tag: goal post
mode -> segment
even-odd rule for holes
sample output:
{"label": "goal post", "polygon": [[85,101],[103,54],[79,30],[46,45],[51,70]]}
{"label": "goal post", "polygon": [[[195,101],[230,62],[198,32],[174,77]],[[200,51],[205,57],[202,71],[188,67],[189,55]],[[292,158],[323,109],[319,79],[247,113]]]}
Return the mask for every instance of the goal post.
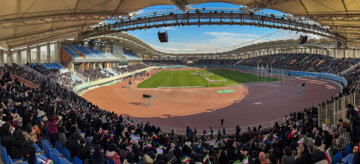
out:
{"label": "goal post", "polygon": [[210,80],[209,78],[205,77],[205,79],[206,79],[208,83],[208,88],[211,84],[212,82],[213,84],[216,83],[216,84],[220,83],[224,84],[225,87],[226,85],[227,84],[225,79],[217,80]]}

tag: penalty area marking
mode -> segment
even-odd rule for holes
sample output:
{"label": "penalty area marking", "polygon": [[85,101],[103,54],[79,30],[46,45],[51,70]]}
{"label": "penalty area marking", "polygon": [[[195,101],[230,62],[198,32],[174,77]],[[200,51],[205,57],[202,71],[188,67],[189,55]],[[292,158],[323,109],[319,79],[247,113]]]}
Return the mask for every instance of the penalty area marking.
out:
{"label": "penalty area marking", "polygon": [[254,105],[258,105],[262,104],[262,102],[255,102]]}

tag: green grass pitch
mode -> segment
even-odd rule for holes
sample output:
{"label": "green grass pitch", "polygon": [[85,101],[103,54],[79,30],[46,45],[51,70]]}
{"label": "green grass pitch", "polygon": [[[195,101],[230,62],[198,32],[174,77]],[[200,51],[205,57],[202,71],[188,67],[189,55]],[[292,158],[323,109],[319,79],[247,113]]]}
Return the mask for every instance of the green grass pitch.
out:
{"label": "green grass pitch", "polygon": [[[215,70],[168,70],[162,71],[156,74],[150,78],[140,83],[137,87],[140,88],[147,88],[170,87],[175,87],[198,86],[206,86],[207,88],[208,83],[205,77],[211,80],[226,80],[226,85],[232,84],[247,83],[264,81],[269,82],[274,81],[278,81],[281,79],[267,77],[267,78],[250,74],[245,73],[237,71],[233,71],[226,69],[217,69]],[[190,73],[196,73],[196,71],[207,73],[211,73],[214,75],[200,76],[195,76]],[[218,82],[216,83],[212,83],[209,87],[225,86],[223,82]]]}

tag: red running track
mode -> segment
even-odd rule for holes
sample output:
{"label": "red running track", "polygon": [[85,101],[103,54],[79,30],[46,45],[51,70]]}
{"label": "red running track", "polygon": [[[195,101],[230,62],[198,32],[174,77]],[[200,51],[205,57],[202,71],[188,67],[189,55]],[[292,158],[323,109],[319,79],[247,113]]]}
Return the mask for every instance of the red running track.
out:
{"label": "red running track", "polygon": [[[177,116],[165,118],[156,117],[150,118],[142,118],[132,117],[132,119],[145,122],[149,121],[151,123],[169,130],[173,128],[178,132],[184,132],[185,127],[187,126],[200,129],[204,128],[208,129],[210,126],[215,129],[221,128],[219,120],[224,119],[224,128],[233,128],[237,125],[243,126],[262,123],[284,118],[284,116],[288,115],[292,112],[300,111],[308,107],[315,106],[324,101],[339,93],[340,87],[336,84],[326,81],[307,79],[283,78],[283,81],[270,83],[262,83],[244,84],[248,89],[248,94],[241,102],[233,104],[227,107],[210,112],[206,112],[187,116]],[[298,85],[304,83],[305,83],[305,93],[301,95],[298,91]]]}

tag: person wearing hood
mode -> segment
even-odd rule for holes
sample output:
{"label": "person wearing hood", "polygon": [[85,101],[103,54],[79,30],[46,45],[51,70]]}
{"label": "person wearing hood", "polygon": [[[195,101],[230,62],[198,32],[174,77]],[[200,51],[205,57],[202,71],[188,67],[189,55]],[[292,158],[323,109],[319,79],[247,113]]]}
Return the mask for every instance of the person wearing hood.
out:
{"label": "person wearing hood", "polygon": [[360,116],[359,118],[358,114],[353,105],[349,104],[346,106],[347,110],[347,117],[350,121],[351,125],[352,138],[354,143],[359,143],[360,139]]}
{"label": "person wearing hood", "polygon": [[162,154],[158,154],[153,164],[167,164],[167,162],[165,160],[164,156]]}
{"label": "person wearing hood", "polygon": [[295,164],[295,159],[292,151],[287,145],[284,149],[284,156],[282,158],[282,164]]}
{"label": "person wearing hood", "polygon": [[106,154],[105,154],[107,158],[112,160],[116,163],[114,164],[120,164],[121,162],[121,161],[120,157],[116,151],[116,145],[114,144],[110,144],[107,151],[106,150]]}
{"label": "person wearing hood", "polygon": [[20,130],[16,130],[13,135],[10,133],[11,129],[11,127],[9,123],[5,123],[0,129],[1,137],[1,143],[6,149],[9,156],[14,159],[18,159],[23,157],[25,158],[23,159],[28,161],[28,163],[33,164],[35,159],[35,154],[36,150],[35,149],[32,145],[32,141],[27,141],[27,140],[22,134]]}
{"label": "person wearing hood", "polygon": [[309,152],[308,148],[306,144],[303,143],[299,145],[299,151],[298,149],[299,157],[297,157],[295,162],[297,163],[295,164],[299,164],[312,163],[312,160],[310,155]]}
{"label": "person wearing hood", "polygon": [[95,164],[105,164],[107,163],[104,155],[104,150],[102,149],[100,144],[96,144],[94,148],[95,148],[95,150],[92,156],[92,163]]}

